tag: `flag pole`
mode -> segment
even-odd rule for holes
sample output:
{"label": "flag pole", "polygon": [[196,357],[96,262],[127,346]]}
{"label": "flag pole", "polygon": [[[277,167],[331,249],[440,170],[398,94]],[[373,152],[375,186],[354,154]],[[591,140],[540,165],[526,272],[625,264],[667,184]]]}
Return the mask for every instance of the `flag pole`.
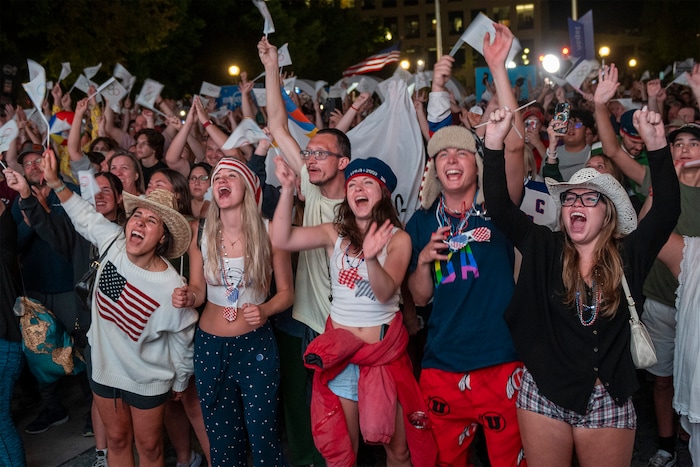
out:
{"label": "flag pole", "polygon": [[442,51],[442,34],[441,25],[440,0],[435,0],[435,8],[436,30],[436,56],[437,54],[436,60],[439,60],[442,56],[443,52]]}

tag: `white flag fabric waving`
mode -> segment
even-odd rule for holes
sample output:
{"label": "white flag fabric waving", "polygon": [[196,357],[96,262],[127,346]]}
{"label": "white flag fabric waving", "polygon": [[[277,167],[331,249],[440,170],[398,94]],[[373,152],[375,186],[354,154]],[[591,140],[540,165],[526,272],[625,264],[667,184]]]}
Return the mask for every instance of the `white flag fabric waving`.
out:
{"label": "white flag fabric waving", "polygon": [[16,121],[13,119],[11,119],[0,128],[0,153],[5,151],[9,148],[10,144],[18,135],[18,127]]}
{"label": "white flag fabric waving", "polygon": [[73,87],[78,89],[82,91],[87,94],[89,89],[89,87],[91,84],[90,80],[84,75],[80,74],[78,78],[74,84]]}
{"label": "white flag fabric waving", "polygon": [[23,83],[23,86],[35,107],[41,112],[42,105],[46,92],[46,82],[44,68],[40,66],[40,71],[27,83]]}
{"label": "white flag fabric waving", "polygon": [[29,59],[27,60],[29,75],[29,81],[33,80],[40,74],[44,74],[44,78],[45,76],[45,72],[43,67],[34,60]]}
{"label": "white flag fabric waving", "polygon": [[123,66],[121,64],[117,63],[115,66],[113,73],[113,76],[123,81],[126,80],[130,79],[132,76],[130,72]]}
{"label": "white flag fabric waving", "polygon": [[572,70],[566,75],[565,80],[573,86],[574,88],[579,89],[584,81],[591,73],[600,68],[600,64],[595,60],[582,60],[576,64]]}
{"label": "white flag fabric waving", "polygon": [[136,103],[150,109],[154,109],[156,99],[162,90],[164,85],[154,80],[150,79],[146,79],[140,92],[136,100]]}
{"label": "white flag fabric waving", "polygon": [[290,78],[284,79],[283,86],[285,91],[289,94],[295,92],[296,82],[296,77],[294,77]]}
{"label": "white flag fabric waving", "polygon": [[274,24],[270,13],[264,0],[252,0],[254,5],[258,8],[260,12],[264,19],[264,25],[263,32],[266,36],[271,33],[275,32]]}
{"label": "white flag fabric waving", "polygon": [[99,63],[99,64],[94,66],[85,68],[83,69],[83,73],[86,77],[88,79],[92,79],[97,73],[101,67],[103,63]]}
{"label": "white flag fabric waving", "polygon": [[403,80],[392,78],[380,84],[386,101],[358,125],[346,134],[351,142],[353,158],[378,157],[388,164],[394,172],[398,181],[397,188],[391,195],[402,222],[407,222],[419,206],[418,196],[424,165],[424,146],[414,107],[407,92],[406,84]]}
{"label": "white flag fabric waving", "polygon": [[226,142],[222,145],[222,149],[226,150],[239,147],[250,144],[253,145],[258,143],[262,139],[271,140],[262,130],[254,120],[250,118],[244,118],[229,137]]}
{"label": "white flag fabric waving", "polygon": [[119,81],[115,80],[108,85],[101,93],[101,94],[105,99],[110,107],[117,113],[121,110],[120,107],[120,102],[127,94],[127,90],[122,85]]}
{"label": "white flag fabric waving", "polygon": [[210,83],[203,80],[200,90],[199,94],[217,98],[220,96],[221,91],[221,87]]}
{"label": "white flag fabric waving", "polygon": [[288,43],[284,43],[278,50],[278,66],[280,67],[292,65],[292,60],[288,48]]}
{"label": "white flag fabric waving", "polygon": [[62,68],[58,81],[59,82],[66,78],[68,76],[69,76],[72,70],[69,62],[63,62],[62,64]]}

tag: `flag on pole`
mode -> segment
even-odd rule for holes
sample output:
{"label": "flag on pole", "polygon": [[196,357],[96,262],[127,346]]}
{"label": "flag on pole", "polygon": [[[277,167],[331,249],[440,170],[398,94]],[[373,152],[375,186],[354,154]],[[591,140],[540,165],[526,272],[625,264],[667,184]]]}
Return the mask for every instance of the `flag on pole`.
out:
{"label": "flag on pole", "polygon": [[140,92],[136,100],[136,103],[152,110],[153,110],[155,106],[155,102],[158,96],[163,89],[164,85],[154,80],[150,79],[146,79]]}
{"label": "flag on pole", "polygon": [[401,43],[397,41],[397,43],[383,50],[376,54],[371,56],[348,68],[343,72],[343,76],[352,76],[352,75],[369,73],[378,71],[388,64],[398,62],[400,58],[400,53]]}
{"label": "flag on pole", "polygon": [[210,83],[203,80],[200,90],[199,94],[216,98],[220,97],[221,91],[221,87]]}
{"label": "flag on pole", "polygon": [[130,80],[132,76],[130,72],[124,67],[120,64],[118,62],[115,66],[113,73],[113,76],[123,81]]}
{"label": "flag on pole", "polygon": [[17,137],[19,132],[17,124],[14,119],[9,119],[0,129],[0,152],[6,151],[9,147],[11,142]]}
{"label": "flag on pole", "polygon": [[71,89],[76,88],[82,91],[87,94],[88,93],[91,82],[90,81],[84,74],[80,74],[78,78]]}
{"label": "flag on pole", "polygon": [[252,0],[254,5],[258,8],[260,12],[264,19],[264,27],[263,32],[266,36],[271,33],[275,32],[274,24],[270,13],[264,0]]}
{"label": "flag on pole", "polygon": [[72,70],[69,62],[63,62],[62,64],[62,68],[58,81],[59,83],[68,76],[69,76]]}
{"label": "flag on pole", "polygon": [[590,10],[576,21],[568,17],[568,26],[570,38],[570,55],[580,59],[595,60],[596,56],[596,52],[594,46],[594,34],[592,10]]}
{"label": "flag on pole", "polygon": [[262,130],[254,120],[250,118],[244,118],[221,147],[224,151],[233,148],[238,148],[242,146],[250,144],[251,145],[257,144],[260,140],[264,139],[271,140]]}
{"label": "flag on pole", "polygon": [[99,64],[94,66],[85,68],[83,69],[83,73],[88,80],[92,79],[97,73],[101,67],[103,63],[99,63]]}
{"label": "flag on pole", "polygon": [[127,90],[119,81],[115,80],[107,86],[101,94],[106,100],[108,105],[117,113],[120,111],[120,102],[127,94]]}
{"label": "flag on pole", "polygon": [[[30,82],[36,78],[40,74],[45,74],[44,68],[39,64],[35,60],[27,59],[28,68],[29,74],[29,80]],[[45,82],[45,77],[44,80]]]}
{"label": "flag on pole", "polygon": [[579,89],[589,75],[600,68],[600,64],[595,60],[580,60],[571,70],[566,76],[565,80],[572,85],[575,89]]}
{"label": "flag on pole", "polygon": [[288,43],[284,43],[278,50],[278,66],[281,67],[285,66],[292,65],[292,61],[289,52],[288,47]]}

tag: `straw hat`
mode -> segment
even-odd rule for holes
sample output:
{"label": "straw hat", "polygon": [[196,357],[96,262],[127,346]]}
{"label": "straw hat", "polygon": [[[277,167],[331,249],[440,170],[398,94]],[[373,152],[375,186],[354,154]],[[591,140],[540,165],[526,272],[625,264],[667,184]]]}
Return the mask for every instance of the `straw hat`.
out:
{"label": "straw hat", "polygon": [[183,215],[178,212],[175,208],[175,196],[172,192],[161,189],[156,189],[144,197],[136,196],[123,191],[123,201],[126,212],[130,215],[138,207],[149,209],[159,215],[173,237],[173,243],[170,249],[165,256],[168,258],[174,258],[182,256],[188,250],[191,240],[191,230],[188,222]]}
{"label": "straw hat", "polygon": [[637,216],[627,193],[620,183],[611,174],[602,174],[596,170],[591,168],[585,168],[574,173],[568,182],[559,182],[554,179],[547,177],[545,181],[551,195],[559,210],[561,209],[561,193],[576,188],[587,188],[605,195],[614,204],[617,211],[617,223],[616,232],[621,235],[627,235],[634,231],[637,227]]}

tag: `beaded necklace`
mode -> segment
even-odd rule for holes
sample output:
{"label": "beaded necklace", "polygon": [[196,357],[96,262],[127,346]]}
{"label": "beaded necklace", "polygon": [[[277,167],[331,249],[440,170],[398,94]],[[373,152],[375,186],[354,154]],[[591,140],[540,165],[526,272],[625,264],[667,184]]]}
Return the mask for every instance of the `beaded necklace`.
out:
{"label": "beaded necklace", "polygon": [[469,240],[466,234],[464,233],[468,225],[469,218],[473,215],[480,215],[480,211],[476,207],[475,202],[473,202],[471,208],[467,211],[463,202],[463,209],[460,213],[460,219],[456,226],[452,224],[451,216],[447,215],[446,208],[445,199],[443,194],[441,194],[440,201],[436,210],[436,217],[439,227],[449,226],[450,230],[449,237],[442,241],[447,244],[451,252],[457,252],[466,246]]}
{"label": "beaded necklace", "polygon": [[[244,273],[244,269],[236,270],[229,269],[229,260],[226,249],[223,233],[219,231],[221,239],[221,249],[220,262],[222,282],[226,289],[226,297],[229,302],[229,306],[224,307],[223,312],[224,318],[229,322],[235,321],[237,317],[238,300],[240,295],[239,288],[243,285]],[[232,282],[229,281],[229,272],[233,272],[234,278]],[[233,248],[240,240],[240,238],[230,244]],[[235,273],[238,273],[238,280],[235,279]]]}
{"label": "beaded necklace", "polygon": [[592,301],[591,305],[586,305],[582,303],[581,294],[580,290],[576,292],[575,301],[577,312],[577,314],[582,325],[587,327],[594,324],[598,315],[599,307],[602,303],[602,292],[596,279],[598,278],[598,273],[597,268],[594,271],[594,278],[592,282],[591,291]]}
{"label": "beaded necklace", "polygon": [[[358,268],[364,263],[365,259],[362,248],[352,259],[349,254],[350,244],[349,242],[343,254],[344,264],[339,272],[338,279],[339,284],[354,288],[356,282],[363,279],[358,272]],[[347,265],[347,268],[344,266]]]}

